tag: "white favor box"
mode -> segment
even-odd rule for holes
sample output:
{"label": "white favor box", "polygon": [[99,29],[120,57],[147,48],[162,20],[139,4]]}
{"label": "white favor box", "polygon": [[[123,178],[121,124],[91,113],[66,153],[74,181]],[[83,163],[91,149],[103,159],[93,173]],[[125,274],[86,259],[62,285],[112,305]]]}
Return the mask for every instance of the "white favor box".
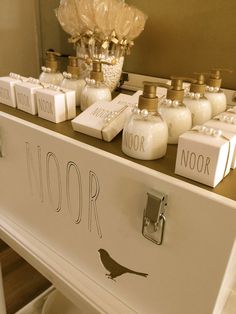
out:
{"label": "white favor box", "polygon": [[179,139],[176,163],[175,173],[194,180],[212,187],[214,187],[229,173],[233,158],[235,158],[236,135],[232,133],[224,131],[221,136],[214,136],[195,131],[197,128],[194,129],[181,135]]}
{"label": "white favor box", "polygon": [[[203,124],[205,125],[205,126],[214,128],[215,129],[219,129],[223,131],[224,133],[226,132],[231,133],[235,135],[236,135],[236,124],[231,123],[224,121],[223,123],[223,121],[212,119],[214,120],[210,120]],[[234,169],[236,168],[236,148],[235,151],[234,156],[233,158],[231,168]],[[219,117],[218,115],[217,117]],[[225,116],[225,113],[224,114]],[[236,116],[235,117],[236,119]]]}
{"label": "white favor box", "polygon": [[203,124],[206,126],[211,127],[216,129],[220,129],[224,131],[231,132],[235,134],[236,134],[236,124],[220,121],[221,120],[219,120],[214,119],[210,120]]}
{"label": "white favor box", "polygon": [[74,130],[109,142],[123,129],[125,121],[127,117],[131,112],[132,107],[137,103],[139,94],[135,93],[133,96],[122,94],[120,94],[110,102],[106,101],[99,101],[90,106],[72,121],[72,126]]}
{"label": "white favor box", "polygon": [[75,91],[73,90],[60,89],[56,90],[48,88],[44,88],[36,91],[36,96],[38,109],[38,113],[39,117],[40,117],[55,123],[59,123],[67,120],[72,119],[76,116],[76,102]]}
{"label": "white favor box", "polygon": [[17,102],[17,108],[33,115],[37,115],[38,112],[36,98],[36,91],[43,88],[41,85],[37,84],[27,81],[23,82],[17,82],[15,85],[16,100]]}
{"label": "white favor box", "polygon": [[15,92],[14,88],[16,83],[21,82],[18,79],[8,76],[6,77],[1,77],[0,80],[0,103],[7,105],[11,107],[16,108],[16,101]]}

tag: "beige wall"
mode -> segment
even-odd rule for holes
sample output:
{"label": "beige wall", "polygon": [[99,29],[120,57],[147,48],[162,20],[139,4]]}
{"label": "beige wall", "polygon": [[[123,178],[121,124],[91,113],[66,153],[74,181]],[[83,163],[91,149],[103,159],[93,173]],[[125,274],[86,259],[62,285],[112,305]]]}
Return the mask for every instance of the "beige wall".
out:
{"label": "beige wall", "polygon": [[144,32],[137,40],[133,49],[131,56],[126,58],[125,70],[132,72],[146,74],[160,77],[167,78],[171,75],[190,75],[195,71],[207,72],[213,67],[225,67],[234,70],[234,74],[225,74],[223,83],[225,87],[236,89],[236,0],[166,0],[162,1],[150,0],[127,0],[126,2],[134,5],[146,12],[149,17]]}
{"label": "beige wall", "polygon": [[[127,4],[132,4],[146,12],[149,17],[144,31],[140,37],[136,40],[135,45],[130,56],[126,58],[124,70],[131,72],[167,78],[173,75],[190,75],[195,71],[208,72],[211,68],[216,66],[229,68],[235,71],[233,74],[224,74],[224,86],[230,88],[236,89],[236,20],[235,16],[236,12],[236,0],[166,0],[162,1],[152,0],[126,0]],[[67,44],[67,36],[59,28],[52,9],[58,6],[60,0],[40,0],[43,25],[42,28],[42,40],[44,49],[53,47],[64,52],[71,52],[72,48]]]}
{"label": "beige wall", "polygon": [[1,40],[0,51],[0,76],[4,76],[10,72],[16,72],[22,75],[31,76],[37,76],[39,68],[39,54],[41,49],[40,46],[38,32],[38,7],[37,0],[0,0],[0,36]]}
{"label": "beige wall", "polygon": [[[232,0],[167,0],[163,1],[151,0],[126,0],[127,4],[132,4],[138,7],[149,15],[145,30],[137,40],[130,56],[126,58],[124,70],[131,72],[157,76],[167,78],[171,75],[190,75],[195,71],[207,72],[213,67],[219,66],[229,68],[235,71],[233,74],[224,74],[224,87],[236,89],[236,1]],[[60,0],[1,0],[0,7],[0,33],[2,41],[0,52],[1,66],[0,70],[1,74],[8,71],[16,71],[26,74],[34,74],[38,67],[38,56],[42,60],[42,53],[50,47],[63,53],[73,53],[73,47],[67,43],[68,36],[61,29],[55,16],[54,10],[59,4]],[[35,4],[39,1],[40,11],[40,27],[36,28],[37,21],[35,13]],[[40,31],[42,45],[39,49],[37,36]]]}

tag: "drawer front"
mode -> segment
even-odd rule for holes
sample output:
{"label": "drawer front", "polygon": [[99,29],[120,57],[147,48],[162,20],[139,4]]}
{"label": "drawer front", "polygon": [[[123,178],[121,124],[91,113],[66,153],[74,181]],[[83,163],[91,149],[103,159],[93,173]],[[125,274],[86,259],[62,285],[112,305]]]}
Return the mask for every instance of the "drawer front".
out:
{"label": "drawer front", "polygon": [[[218,295],[235,238],[236,207],[235,202],[123,159],[6,114],[0,113],[0,129],[2,157],[0,161],[0,213],[25,230],[41,243],[67,261],[84,274],[96,285],[127,306],[127,312],[146,314],[212,313]],[[146,193],[154,190],[168,194],[168,206],[166,212],[166,225],[163,244],[158,246],[143,237],[142,232],[143,213],[146,203]],[[133,271],[149,275],[136,274],[123,269],[120,264]],[[116,277],[112,280],[105,275],[110,272]]]}

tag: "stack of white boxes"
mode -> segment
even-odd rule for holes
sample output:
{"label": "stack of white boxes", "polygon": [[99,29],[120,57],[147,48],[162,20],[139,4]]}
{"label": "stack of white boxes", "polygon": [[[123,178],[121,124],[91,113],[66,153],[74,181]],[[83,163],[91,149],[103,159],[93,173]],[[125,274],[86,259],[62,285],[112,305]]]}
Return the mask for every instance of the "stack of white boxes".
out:
{"label": "stack of white boxes", "polygon": [[0,102],[4,104],[24,111],[33,115],[38,115],[38,116],[53,122],[57,123],[72,119],[76,116],[76,110],[75,91],[61,88],[62,87],[46,84],[42,84],[38,79],[23,77],[17,74],[11,73],[9,76],[0,78]]}

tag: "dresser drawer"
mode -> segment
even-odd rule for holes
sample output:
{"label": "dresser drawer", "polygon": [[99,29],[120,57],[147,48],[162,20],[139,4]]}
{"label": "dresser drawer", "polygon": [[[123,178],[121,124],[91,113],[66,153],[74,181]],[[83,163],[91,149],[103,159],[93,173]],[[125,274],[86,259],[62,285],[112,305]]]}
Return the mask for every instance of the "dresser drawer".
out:
{"label": "dresser drawer", "polygon": [[[0,157],[0,197],[1,237],[19,248],[21,245],[23,251],[56,286],[61,285],[68,297],[90,309],[90,313],[104,313],[177,314],[181,313],[202,314],[219,313],[224,292],[221,288],[221,300],[215,305],[224,277],[236,236],[236,202],[226,198],[96,148],[2,112],[0,116],[0,128],[2,159]],[[158,245],[146,239],[142,234],[143,215],[148,192],[160,191],[168,195],[168,204],[165,215],[166,221],[163,243]],[[105,274],[111,274],[112,279]]]}

